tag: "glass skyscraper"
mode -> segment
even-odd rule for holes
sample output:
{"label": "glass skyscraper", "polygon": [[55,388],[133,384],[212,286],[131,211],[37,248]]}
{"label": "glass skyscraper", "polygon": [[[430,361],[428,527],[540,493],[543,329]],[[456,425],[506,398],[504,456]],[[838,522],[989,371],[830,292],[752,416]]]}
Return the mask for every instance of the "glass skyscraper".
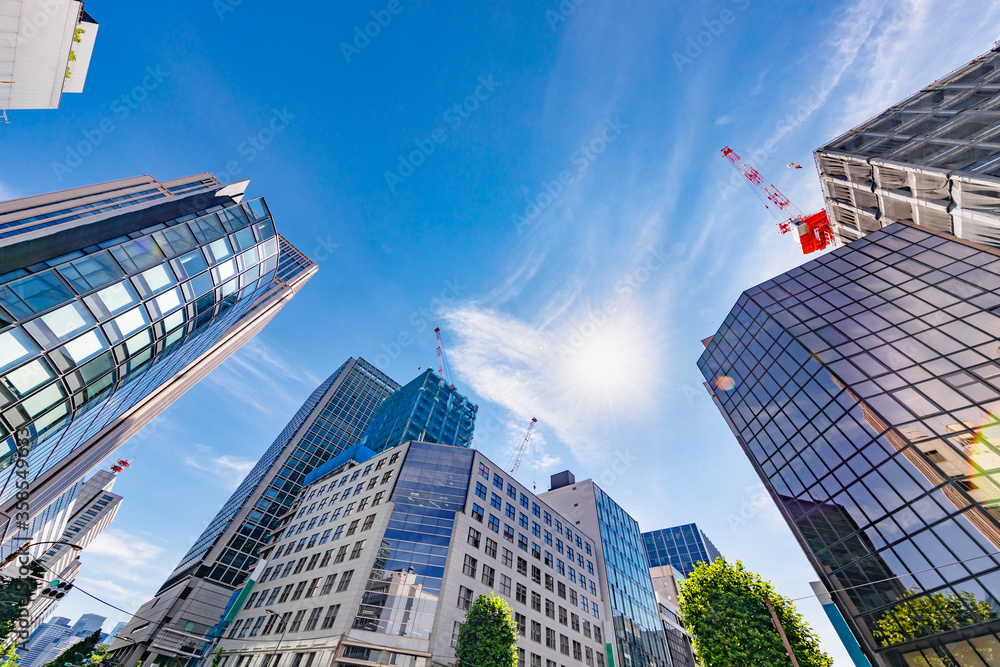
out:
{"label": "glass skyscraper", "polygon": [[[234,590],[243,584],[256,564],[259,552],[296,499],[308,475],[318,467],[357,443],[380,403],[400,386],[365,360],[351,358],[318,387],[288,423],[150,601],[141,606],[122,634],[137,643],[118,640],[110,646],[121,664],[172,657],[189,658],[201,650],[204,636],[220,619]],[[160,624],[150,624],[150,618],[160,619]]]}
{"label": "glass skyscraper", "polygon": [[898,667],[924,665],[983,667],[996,664],[1000,648],[1000,498],[1000,251],[907,224],[895,223],[744,292],[698,361],[712,396],[873,665]]}
{"label": "glass skyscraper", "polygon": [[382,403],[371,421],[370,425],[361,443],[376,453],[405,442],[416,441],[447,444],[462,447],[470,447],[478,407],[428,369]]}
{"label": "glass skyscraper", "polygon": [[722,556],[720,552],[694,523],[642,533],[643,544],[650,567],[670,565],[677,569],[685,577],[689,576],[698,562],[710,563]]}
{"label": "glass skyscraper", "polygon": [[576,481],[570,472],[552,476],[552,489],[539,497],[575,521],[577,527],[600,537],[597,550],[598,567],[606,573],[606,589],[601,593],[611,612],[611,625],[606,633],[608,664],[617,667],[670,667],[671,663],[665,635],[638,524],[634,519],[592,480]]}
{"label": "glass skyscraper", "polygon": [[[14,516],[17,501],[14,475],[15,431],[29,440],[30,513],[39,513],[265,325],[317,270],[315,266],[277,233],[264,199],[242,200],[246,182],[223,185],[208,173],[162,183],[144,176],[0,203],[0,469],[0,514]],[[16,529],[8,523],[3,534],[6,541]]]}

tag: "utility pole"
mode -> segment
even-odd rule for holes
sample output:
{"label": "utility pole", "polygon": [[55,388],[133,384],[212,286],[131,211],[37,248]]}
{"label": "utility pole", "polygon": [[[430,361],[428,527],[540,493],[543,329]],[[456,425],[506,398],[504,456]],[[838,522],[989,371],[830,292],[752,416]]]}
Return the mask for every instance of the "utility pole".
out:
{"label": "utility pole", "polygon": [[789,642],[771,601],[766,593],[764,597],[770,613],[773,626],[778,631],[784,645],[786,652],[792,663],[793,667],[800,667]]}

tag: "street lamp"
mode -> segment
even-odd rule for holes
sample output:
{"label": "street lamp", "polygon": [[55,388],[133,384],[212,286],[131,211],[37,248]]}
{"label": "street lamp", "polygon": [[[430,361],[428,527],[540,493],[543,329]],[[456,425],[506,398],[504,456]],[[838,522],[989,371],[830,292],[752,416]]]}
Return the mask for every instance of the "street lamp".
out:
{"label": "street lamp", "polygon": [[277,667],[277,662],[280,658],[278,656],[278,651],[287,629],[287,624],[284,623],[278,613],[269,608],[265,608],[265,612],[273,615],[277,618],[277,622],[281,624],[282,628],[281,636],[276,644],[274,652],[271,657],[275,659],[274,664],[267,665],[270,667]]}
{"label": "street lamp", "polygon": [[45,541],[43,542],[30,542],[23,544],[16,550],[7,556],[0,564],[0,569],[6,566],[22,555],[28,555],[27,548],[42,545],[60,545],[67,546],[78,551],[82,551],[83,547],[78,545],[59,541]]}

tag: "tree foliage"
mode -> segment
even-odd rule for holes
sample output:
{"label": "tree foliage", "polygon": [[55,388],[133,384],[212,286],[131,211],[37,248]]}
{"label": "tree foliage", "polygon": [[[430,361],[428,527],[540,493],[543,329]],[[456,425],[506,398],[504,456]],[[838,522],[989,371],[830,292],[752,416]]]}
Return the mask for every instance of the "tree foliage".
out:
{"label": "tree foliage", "polygon": [[223,657],[223,651],[220,647],[213,658],[211,663],[212,667],[219,667]]}
{"label": "tree foliage", "polygon": [[[40,583],[37,579],[25,578],[13,578],[0,585],[0,642],[5,641],[16,626],[17,621],[25,606],[21,602],[30,601]],[[33,561],[29,567],[31,576],[40,577],[45,574],[45,569]]]}
{"label": "tree foliage", "polygon": [[494,593],[489,596],[480,595],[467,613],[465,623],[461,626],[456,651],[459,665],[463,667],[517,667],[517,628],[512,616],[509,604]]}
{"label": "tree foliage", "polygon": [[0,667],[18,667],[20,660],[20,656],[16,653],[17,646],[16,642],[10,642],[0,658]]}
{"label": "tree foliage", "polygon": [[84,664],[84,660],[89,660],[90,656],[93,654],[101,640],[101,629],[99,628],[90,635],[81,641],[76,643],[67,649],[53,660],[46,664],[45,667],[64,667],[65,665],[80,666]]}
{"label": "tree foliage", "polygon": [[817,637],[796,611],[790,600],[777,594],[772,585],[753,572],[746,570],[740,561],[730,565],[723,557],[710,564],[700,563],[680,588],[679,604],[685,625],[690,632],[698,659],[706,667],[748,667],[762,665],[773,667],[792,667],[778,631],[773,626],[766,600],[769,597],[801,667],[832,667],[832,660],[820,650]]}
{"label": "tree foliage", "polygon": [[907,595],[917,595],[904,603],[885,611],[876,622],[872,634],[885,646],[901,643],[921,637],[995,619],[999,616],[987,602],[977,599],[973,593],[964,590],[956,594],[952,592],[921,595],[922,591],[918,586],[908,590]]}

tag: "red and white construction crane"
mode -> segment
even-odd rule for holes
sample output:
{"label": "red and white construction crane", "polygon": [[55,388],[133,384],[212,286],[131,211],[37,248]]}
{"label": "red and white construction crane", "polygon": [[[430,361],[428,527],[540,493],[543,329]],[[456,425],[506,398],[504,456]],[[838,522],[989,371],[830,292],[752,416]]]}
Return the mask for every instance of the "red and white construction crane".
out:
{"label": "red and white construction crane", "polygon": [[510,474],[515,474],[518,470],[529,443],[530,439],[535,423],[537,423],[537,418],[532,418],[524,438],[509,467]]}
{"label": "red and white construction crane", "polygon": [[125,460],[123,459],[119,459],[116,464],[112,465],[109,469],[116,474],[122,472],[126,468],[130,467],[133,459]]}
{"label": "red and white construction crane", "polygon": [[448,369],[448,373],[446,377],[446,368],[447,366],[444,354],[440,328],[437,326],[434,330],[436,336],[438,367],[438,373],[439,377],[449,383],[453,389],[455,385],[451,382],[450,375],[450,369]]}
{"label": "red and white construction crane", "polygon": [[790,216],[777,224],[782,235],[794,230],[801,245],[803,254],[808,254],[823,249],[834,244],[834,236],[830,226],[826,210],[807,216],[801,211],[771,183],[765,180],[763,176],[728,146],[721,150],[723,154],[745,178],[759,198],[761,198],[766,208],[776,207],[780,217]]}

